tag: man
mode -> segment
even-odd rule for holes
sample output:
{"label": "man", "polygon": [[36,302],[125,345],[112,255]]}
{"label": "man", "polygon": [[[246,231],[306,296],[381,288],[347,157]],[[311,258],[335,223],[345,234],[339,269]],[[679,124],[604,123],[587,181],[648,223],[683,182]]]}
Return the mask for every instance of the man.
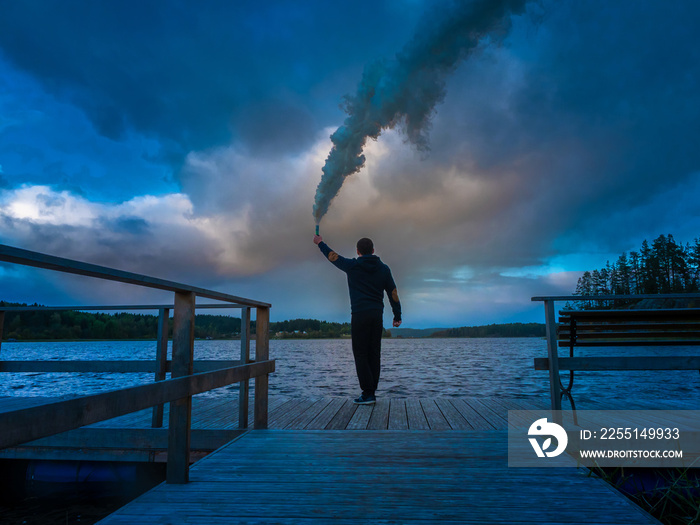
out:
{"label": "man", "polygon": [[352,346],[356,369],[362,393],[354,402],[358,404],[374,404],[376,400],[375,392],[377,388],[380,374],[381,340],[383,329],[383,295],[386,290],[394,316],[393,327],[401,326],[401,307],[396,286],[389,268],[374,253],[373,242],[367,238],[360,239],[357,243],[358,259],[348,259],[339,255],[324,243],[321,235],[315,235],[313,241],[332,264],[347,274],[347,278],[351,304],[351,326]]}

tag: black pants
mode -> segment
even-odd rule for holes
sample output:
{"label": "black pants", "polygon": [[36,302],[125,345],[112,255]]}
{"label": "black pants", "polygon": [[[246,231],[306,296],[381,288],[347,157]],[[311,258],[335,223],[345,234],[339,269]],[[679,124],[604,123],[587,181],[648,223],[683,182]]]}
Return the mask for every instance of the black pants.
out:
{"label": "black pants", "polygon": [[365,395],[374,395],[377,388],[380,374],[381,358],[381,340],[383,329],[383,319],[382,312],[378,310],[352,314],[351,323],[352,348],[360,387]]}

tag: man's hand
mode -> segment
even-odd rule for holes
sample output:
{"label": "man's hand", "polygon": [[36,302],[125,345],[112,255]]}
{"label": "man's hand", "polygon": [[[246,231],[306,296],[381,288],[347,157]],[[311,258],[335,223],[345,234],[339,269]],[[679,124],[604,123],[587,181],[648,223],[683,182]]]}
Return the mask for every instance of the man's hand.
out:
{"label": "man's hand", "polygon": [[313,242],[317,245],[323,241],[323,240],[322,236],[318,235],[314,235]]}
{"label": "man's hand", "polygon": [[402,321],[400,320],[394,320],[393,322],[393,326],[395,327],[399,327],[401,325]]}

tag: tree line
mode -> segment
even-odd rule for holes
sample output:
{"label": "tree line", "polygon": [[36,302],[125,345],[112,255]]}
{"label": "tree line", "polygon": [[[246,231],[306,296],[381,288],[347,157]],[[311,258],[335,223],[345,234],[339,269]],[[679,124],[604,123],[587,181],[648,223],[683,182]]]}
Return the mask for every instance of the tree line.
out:
{"label": "tree line", "polygon": [[[54,311],[42,310],[43,311],[6,312],[4,322],[3,339],[29,340],[67,340],[154,339],[157,338],[158,316],[150,314],[85,312],[69,310]],[[270,323],[269,331],[271,336],[277,338],[301,339],[350,337],[350,324],[329,322],[312,319],[296,319]],[[229,339],[241,337],[241,319],[222,315],[196,314],[195,319],[195,338]],[[0,301],[0,307],[26,307],[28,304],[12,303]],[[255,334],[256,322],[251,321],[251,331]],[[172,330],[172,317],[169,321],[169,330]],[[390,332],[385,331],[385,337],[390,337]]]}
{"label": "tree line", "polygon": [[[280,339],[315,339],[338,338],[351,338],[351,326],[349,322],[342,323],[322,321],[314,319],[295,319],[278,322],[274,322],[270,323],[270,331],[272,337]],[[387,338],[391,338],[391,331],[384,329],[382,337]]]}
{"label": "tree line", "polygon": [[[88,312],[68,310],[57,311],[41,310],[42,311],[6,312],[3,329],[3,339],[28,340],[104,340],[127,339],[153,339],[157,338],[158,316],[150,314]],[[349,338],[351,334],[350,323],[327,322],[315,319],[295,319],[270,323],[270,337],[280,339],[320,339]],[[430,337],[525,337],[544,336],[544,325],[535,323],[512,323],[473,327],[452,328],[433,333]],[[241,318],[220,315],[198,314],[195,318],[195,339],[231,339],[241,337]],[[29,305],[0,301],[0,310],[4,307],[25,307]],[[392,338],[391,330],[384,329],[383,337]],[[256,322],[251,321],[251,332],[255,334]],[[169,330],[172,331],[172,317],[169,321]],[[41,306],[35,303],[33,307]]]}
{"label": "tree line", "polygon": [[540,323],[507,323],[505,324],[494,324],[479,326],[452,328],[435,332],[430,337],[440,338],[444,337],[465,338],[515,337],[545,337],[545,325]]}
{"label": "tree line", "polygon": [[[666,235],[662,234],[650,244],[647,240],[643,241],[639,251],[623,252],[614,263],[607,262],[605,267],[591,271],[585,271],[578,281],[574,295],[612,295],[688,293],[696,293],[700,291],[700,239],[695,239],[692,243],[678,244],[672,234]],[[583,307],[591,305],[579,304]]]}
{"label": "tree line", "polygon": [[[6,312],[4,321],[3,338],[22,340],[103,339],[153,339],[157,338],[158,316],[149,314],[137,314],[125,312],[115,313],[99,313],[68,310],[55,311],[45,310],[46,311]],[[241,322],[239,318],[217,315],[202,314],[195,317],[195,338],[230,338],[240,335]],[[0,307],[27,307],[27,304],[0,301]],[[172,329],[172,317],[169,321],[169,329]],[[41,306],[35,303],[33,307]]]}

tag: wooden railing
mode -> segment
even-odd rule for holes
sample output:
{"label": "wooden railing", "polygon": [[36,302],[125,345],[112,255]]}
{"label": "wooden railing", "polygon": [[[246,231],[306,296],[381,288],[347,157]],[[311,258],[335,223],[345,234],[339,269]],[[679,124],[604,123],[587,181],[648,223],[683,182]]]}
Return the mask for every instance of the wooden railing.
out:
{"label": "wooden railing", "polygon": [[[158,312],[155,360],[108,360],[92,361],[73,360],[59,361],[54,360],[44,361],[0,360],[0,372],[77,373],[153,373],[155,382],[165,380],[167,373],[171,372],[171,361],[167,359],[167,348],[169,337],[169,315],[174,305],[120,305],[98,306],[29,306],[13,307],[0,305],[0,346],[3,338],[5,313],[12,313],[58,311],[134,311],[153,310]],[[193,360],[193,371],[197,373],[250,363],[250,307],[234,304],[197,304],[195,309],[241,309],[240,360]],[[239,428],[248,428],[248,380],[239,384]],[[164,405],[153,406],[152,428],[160,428],[163,424]]]}
{"label": "wooden railing", "polygon": [[[269,359],[269,312],[270,304],[175,282],[7,246],[0,244],[0,261],[174,292],[174,304],[160,307],[158,345],[155,383],[102,393],[0,414],[0,448],[10,447],[151,407],[161,407],[165,403],[170,403],[168,438],[167,483],[187,483],[189,475],[192,396],[204,392],[234,383],[240,383],[239,421],[247,421],[248,380],[255,377],[254,400],[254,429],[267,428],[268,406],[268,374],[275,370],[275,362]],[[228,366],[231,362],[217,363],[224,368],[195,373],[194,350],[194,322],[197,296],[224,302],[218,307],[236,307],[242,309],[241,362],[236,366]],[[171,379],[164,380],[167,367],[167,321],[171,307],[173,312]],[[256,342],[255,363],[249,360],[251,308],[256,308]],[[93,368],[103,366],[83,360],[82,364],[51,363],[51,367]],[[4,363],[3,367],[20,369],[25,365]],[[0,310],[0,324],[4,318],[4,312]],[[143,305],[147,310],[155,305]],[[108,310],[108,306],[93,309]],[[158,414],[154,411],[154,424]],[[125,309],[137,309],[132,305]],[[77,307],[62,307],[69,310]]]}
{"label": "wooden railing", "polygon": [[[700,299],[700,294],[642,294],[638,295],[603,295],[581,296],[553,296],[533,297],[531,301],[544,301],[546,326],[547,359],[535,359],[535,368],[549,370],[551,408],[555,411],[561,410],[562,392],[570,398],[571,384],[568,389],[563,386],[560,377],[560,369],[565,369],[573,373],[573,369],[620,370],[634,370],[647,369],[651,370],[670,369],[695,369],[699,358],[689,359],[685,357],[681,359],[671,356],[648,358],[642,363],[638,358],[628,359],[606,357],[602,359],[593,357],[579,358],[560,358],[558,353],[559,341],[555,306],[555,302],[616,302],[632,300],[646,300],[661,301],[671,299]],[[624,333],[617,333],[615,338],[609,337],[604,341],[598,341],[597,346],[617,346],[628,345],[641,346],[650,345],[649,338],[641,338],[630,329],[628,340],[624,342]],[[605,316],[607,312],[616,312],[609,309],[600,311],[600,316]],[[667,331],[672,330],[671,325],[658,328]],[[688,309],[678,310],[678,316],[682,316]],[[694,341],[686,339],[685,344],[695,344]],[[599,339],[606,339],[602,333]],[[607,315],[612,318],[614,313]],[[669,333],[667,339],[673,335]]]}

